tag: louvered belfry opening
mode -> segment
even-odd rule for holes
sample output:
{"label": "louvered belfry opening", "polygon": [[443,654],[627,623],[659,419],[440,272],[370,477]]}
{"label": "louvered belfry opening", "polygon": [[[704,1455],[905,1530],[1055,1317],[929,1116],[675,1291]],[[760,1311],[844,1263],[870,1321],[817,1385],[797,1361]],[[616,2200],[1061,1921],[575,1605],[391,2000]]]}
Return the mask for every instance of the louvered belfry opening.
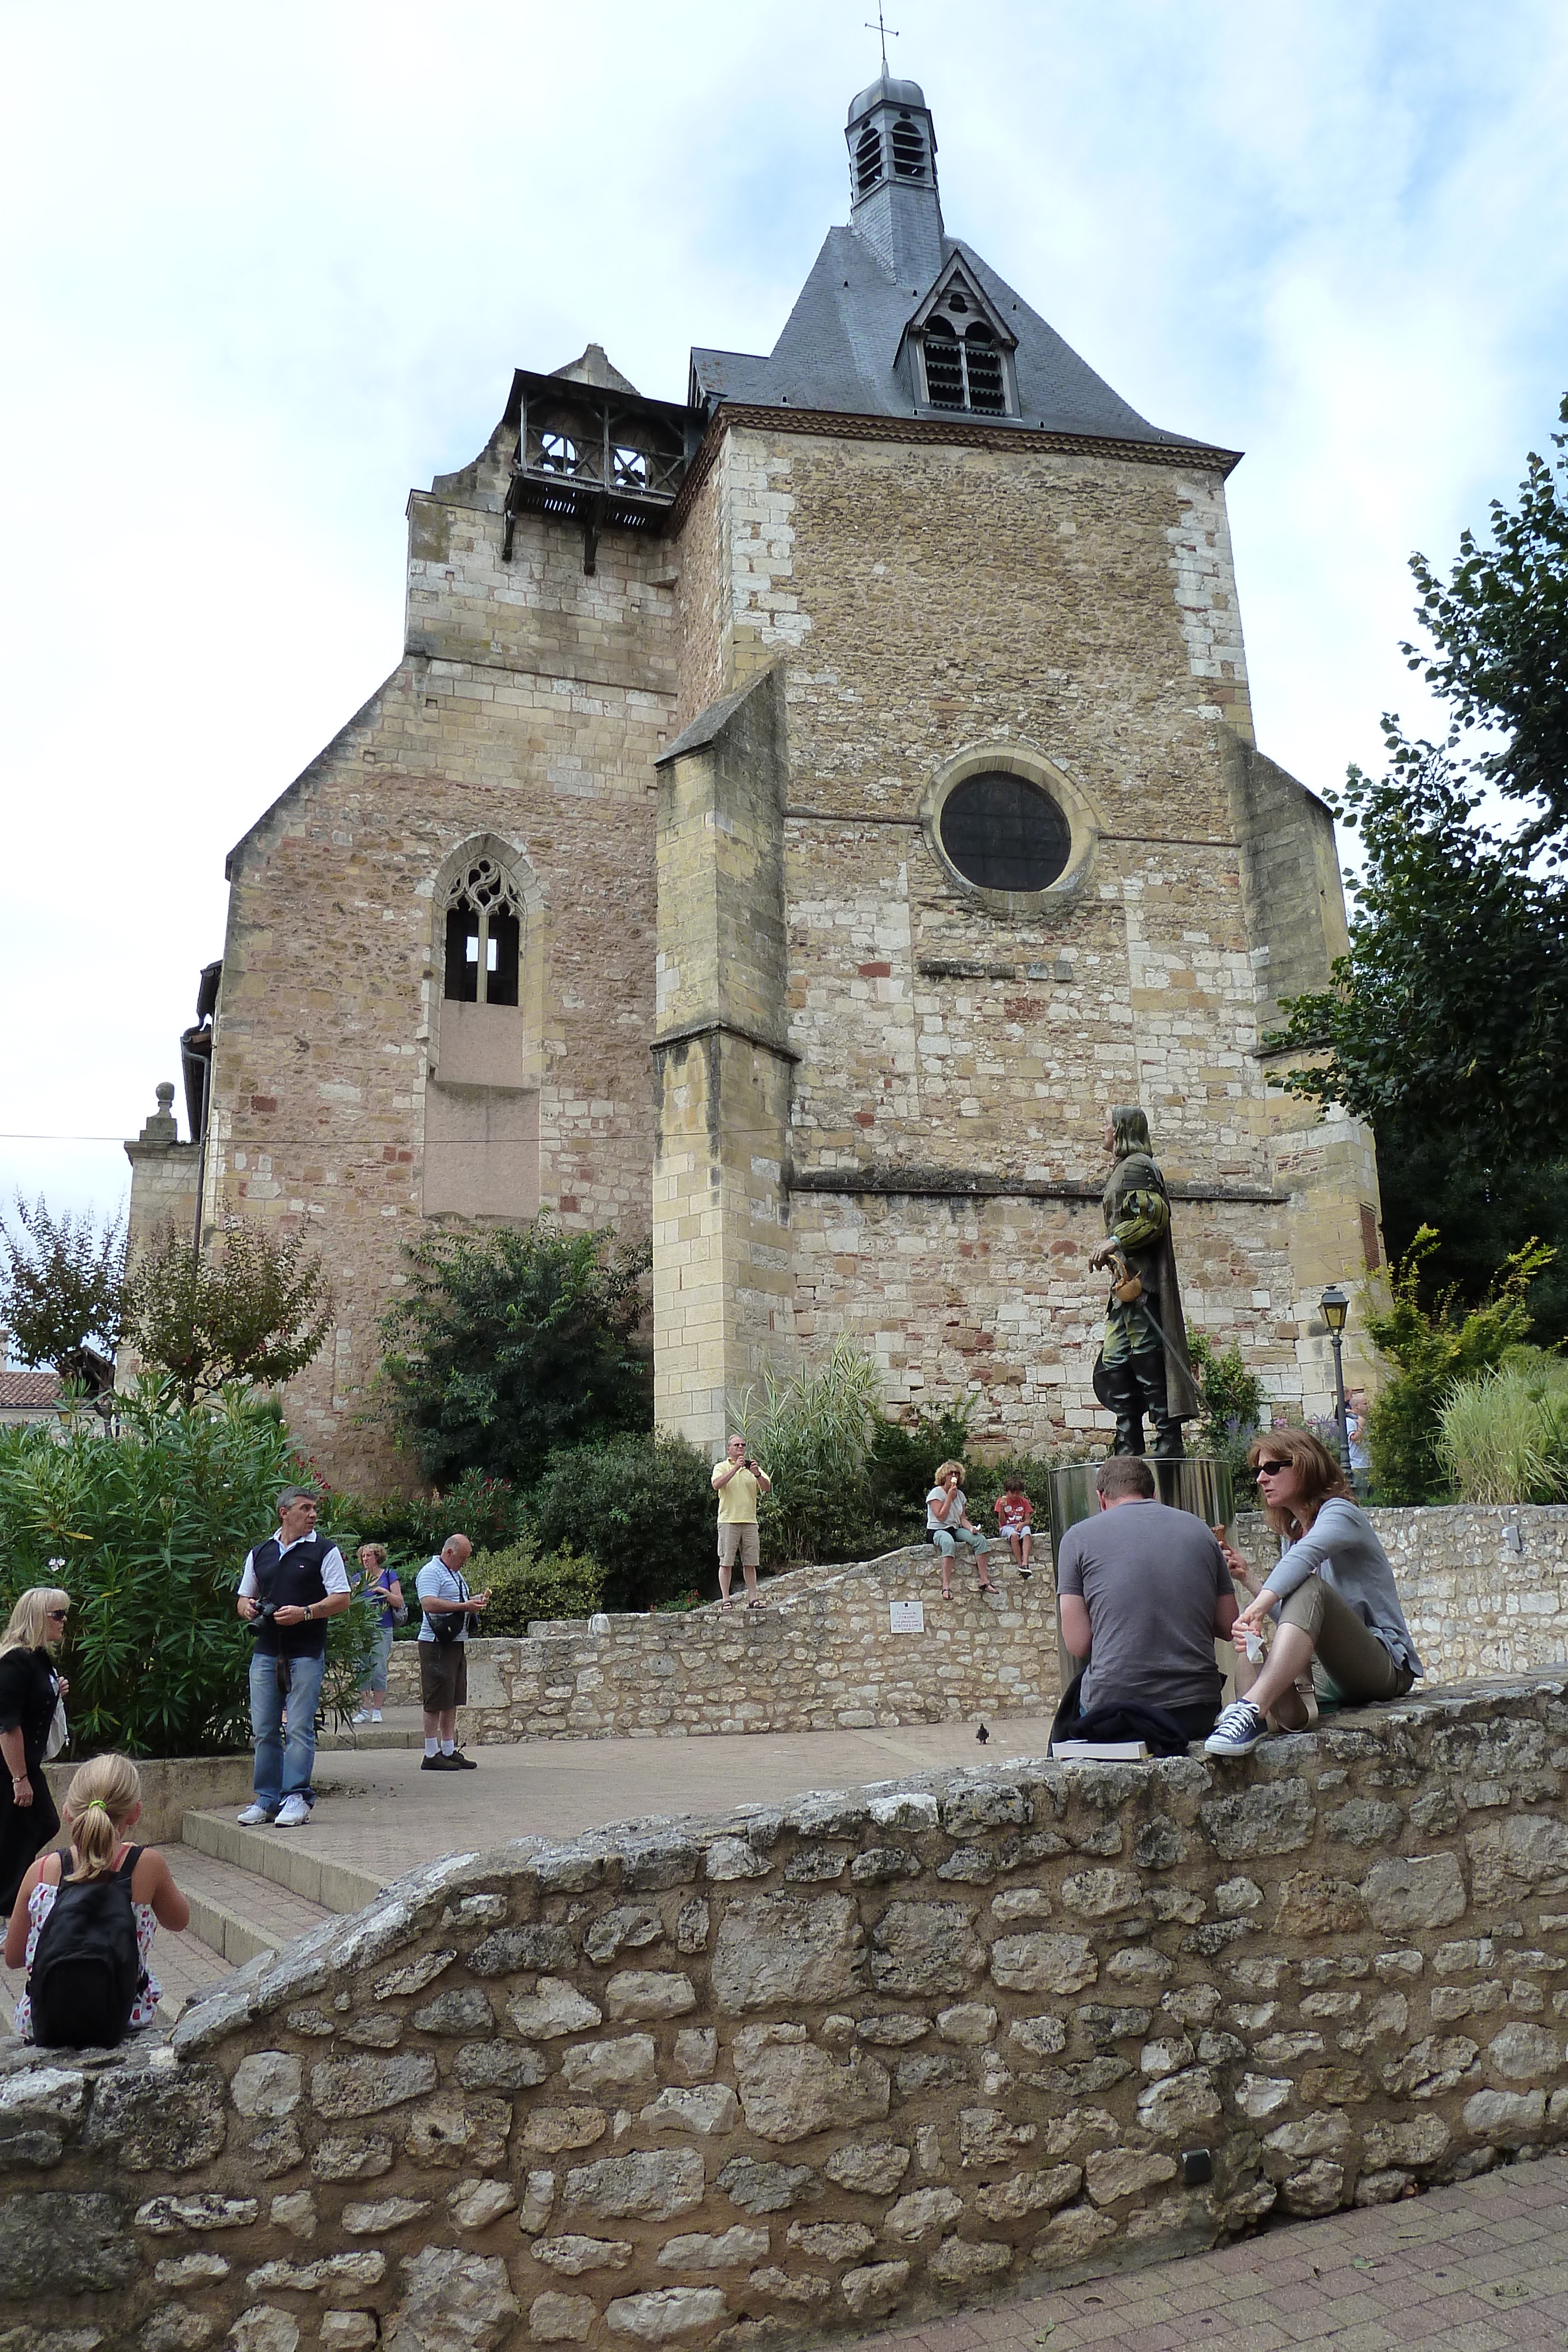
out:
{"label": "louvered belfry opening", "polygon": [[907,113],[901,112],[894,121],[891,136],[894,177],[905,181],[924,181],[927,175],[927,152],[925,136],[920,125]]}
{"label": "louvered belfry opening", "polygon": [[[940,312],[934,314],[925,327],[923,345],[927,400],[934,406],[1002,416],[1008,414],[1007,381],[1002,352],[989,325],[977,318],[962,328],[951,318]],[[963,295],[956,291],[948,299],[946,310],[965,315],[970,307]]]}
{"label": "louvered belfry opening", "polygon": [[880,183],[883,175],[883,152],[880,130],[873,124],[868,124],[862,132],[856,145],[854,160],[855,193],[857,197],[866,194]]}

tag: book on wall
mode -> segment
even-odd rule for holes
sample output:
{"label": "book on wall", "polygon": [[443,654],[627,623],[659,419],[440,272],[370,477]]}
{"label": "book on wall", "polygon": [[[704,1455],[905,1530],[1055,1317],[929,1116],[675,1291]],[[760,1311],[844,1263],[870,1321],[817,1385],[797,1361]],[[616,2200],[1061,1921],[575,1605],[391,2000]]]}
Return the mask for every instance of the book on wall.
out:
{"label": "book on wall", "polygon": [[1053,1741],[1051,1751],[1053,1759],[1087,1760],[1143,1761],[1149,1759],[1149,1749],[1144,1740],[1111,1741],[1069,1740]]}

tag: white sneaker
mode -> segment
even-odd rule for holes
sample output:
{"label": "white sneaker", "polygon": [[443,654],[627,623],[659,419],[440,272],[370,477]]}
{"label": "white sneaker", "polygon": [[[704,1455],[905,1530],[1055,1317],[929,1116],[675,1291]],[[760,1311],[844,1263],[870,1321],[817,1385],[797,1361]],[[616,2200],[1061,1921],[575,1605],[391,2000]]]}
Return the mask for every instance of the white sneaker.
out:
{"label": "white sneaker", "polygon": [[310,1819],[310,1808],[303,1797],[296,1794],[287,1797],[276,1819],[276,1825],[281,1827],[294,1827],[308,1824]]}
{"label": "white sneaker", "polygon": [[1254,1705],[1243,1697],[1223,1708],[1213,1731],[1205,1743],[1205,1751],[1212,1755],[1239,1756],[1249,1752],[1266,1737],[1266,1718]]}
{"label": "white sneaker", "polygon": [[383,1720],[382,1711],[379,1709],[371,1709],[369,1720],[373,1724],[381,1724]]}
{"label": "white sneaker", "polygon": [[368,1710],[361,1709],[354,1713],[350,1719],[352,1725],[360,1725],[373,1720],[381,1720],[379,1714],[373,1715]]}
{"label": "white sneaker", "polygon": [[270,1824],[274,1817],[270,1810],[257,1800],[253,1802],[236,1817],[239,1823],[246,1826],[258,1826]]}

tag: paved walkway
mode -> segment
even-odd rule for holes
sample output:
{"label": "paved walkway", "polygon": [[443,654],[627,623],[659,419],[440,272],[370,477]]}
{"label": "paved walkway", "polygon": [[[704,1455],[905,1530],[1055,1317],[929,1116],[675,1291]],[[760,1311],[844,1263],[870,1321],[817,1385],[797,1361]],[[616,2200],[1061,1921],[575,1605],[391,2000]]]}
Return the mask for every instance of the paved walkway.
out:
{"label": "paved walkway", "polygon": [[852,1788],[929,1769],[1048,1752],[1050,1719],[1022,1717],[993,1723],[988,1746],[977,1745],[973,1721],[904,1727],[879,1731],[536,1741],[472,1749],[479,1769],[466,1774],[423,1774],[421,1748],[319,1752],[314,1779],[319,1800],[308,1828],[265,1832],[269,1839],[297,1839],[327,1859],[346,1863],[386,1881],[453,1851],[486,1848],[528,1833],[557,1838],[651,1815],[723,1812],[740,1803],[783,1801],[810,1790]]}
{"label": "paved walkway", "polygon": [[1235,2246],[981,2310],[914,2332],[862,2339],[858,2352],[1405,2352],[1420,2344],[1433,2352],[1540,2352],[1568,2344],[1568,2157],[1558,2154],[1385,2207],[1276,2228]]}

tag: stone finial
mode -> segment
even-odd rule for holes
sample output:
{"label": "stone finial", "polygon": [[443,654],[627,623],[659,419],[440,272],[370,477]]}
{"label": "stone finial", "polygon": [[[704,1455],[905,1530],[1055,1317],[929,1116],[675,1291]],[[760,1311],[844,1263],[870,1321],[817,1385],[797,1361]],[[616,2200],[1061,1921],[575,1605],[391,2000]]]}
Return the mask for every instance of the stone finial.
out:
{"label": "stone finial", "polygon": [[178,1140],[177,1123],[172,1110],[175,1090],[172,1082],[162,1081],[155,1087],[157,1109],[145,1122],[139,1139],[143,1143],[172,1143]]}

